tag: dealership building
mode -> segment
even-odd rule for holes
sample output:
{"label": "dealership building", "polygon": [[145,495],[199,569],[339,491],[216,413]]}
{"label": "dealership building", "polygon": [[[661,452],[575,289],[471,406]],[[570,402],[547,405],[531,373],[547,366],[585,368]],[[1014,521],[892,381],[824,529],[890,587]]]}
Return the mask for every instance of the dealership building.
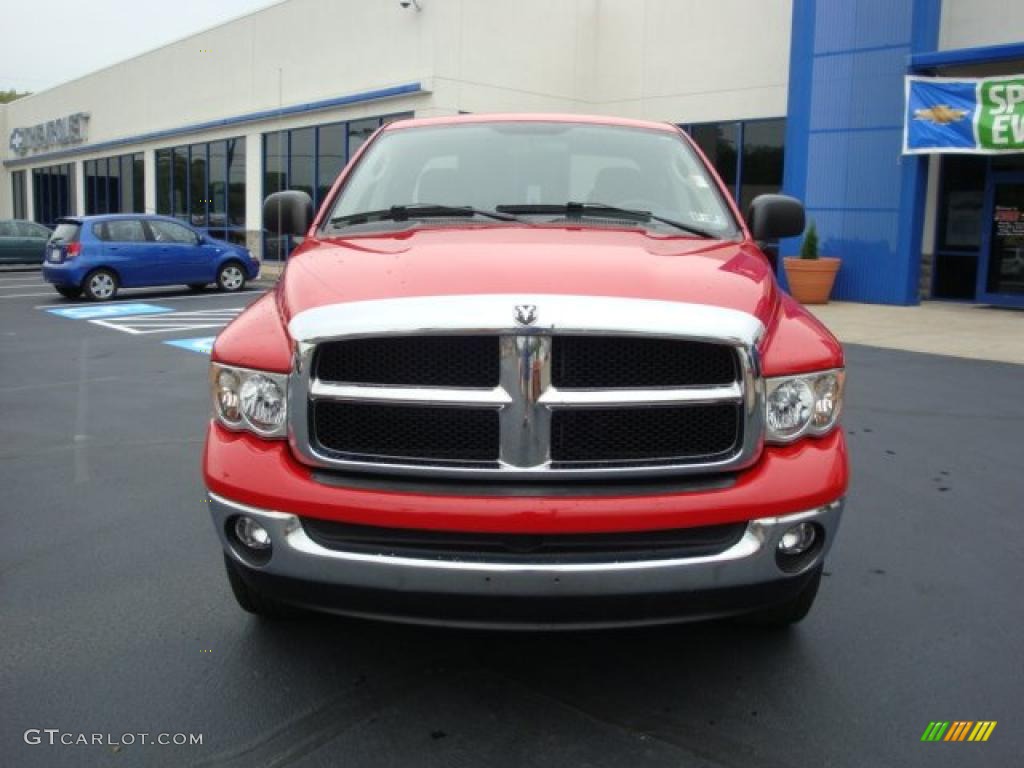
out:
{"label": "dealership building", "polygon": [[[354,151],[383,123],[404,117],[496,112],[546,112],[607,114],[672,122],[690,132],[742,206],[760,193],[782,191],[802,198],[818,230],[823,254],[842,258],[835,298],[907,305],[928,297],[1024,307],[1024,152],[904,154],[906,76],[965,78],[1024,75],[1024,3],[1016,0],[382,0],[288,0],[0,107],[0,218],[30,219],[50,226],[62,216],[115,212],[152,212],[176,216],[221,237],[245,243],[264,258],[283,258],[287,248],[261,230],[261,200],[278,189],[305,189],[318,204]],[[784,255],[798,252],[799,239],[780,243]]]}

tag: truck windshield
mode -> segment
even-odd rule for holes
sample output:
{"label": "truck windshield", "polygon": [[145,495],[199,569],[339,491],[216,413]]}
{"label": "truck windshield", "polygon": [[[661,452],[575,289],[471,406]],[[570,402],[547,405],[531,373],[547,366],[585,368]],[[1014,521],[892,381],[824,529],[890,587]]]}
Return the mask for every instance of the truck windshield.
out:
{"label": "truck windshield", "polygon": [[[383,134],[369,147],[346,182],[326,221],[330,227],[395,226],[396,217],[362,215],[396,208],[404,214],[396,220],[417,219],[415,207],[425,210],[459,206],[482,212],[513,211],[517,219],[537,221],[571,218],[575,223],[610,219],[680,234],[729,238],[738,234],[735,221],[704,166],[683,138],[670,132],[640,128],[557,122],[492,122],[398,129]],[[461,219],[494,223],[494,217],[476,216]],[[652,216],[628,215],[643,211]]]}

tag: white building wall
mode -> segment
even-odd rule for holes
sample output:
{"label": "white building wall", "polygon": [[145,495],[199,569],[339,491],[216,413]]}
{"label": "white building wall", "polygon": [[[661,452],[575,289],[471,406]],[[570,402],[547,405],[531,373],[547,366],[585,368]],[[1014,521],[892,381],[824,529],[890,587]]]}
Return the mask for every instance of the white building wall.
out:
{"label": "white building wall", "polygon": [[1019,0],[943,0],[940,25],[939,49],[943,50],[1020,43],[1024,40],[1024,4]]}
{"label": "white building wall", "polygon": [[[784,116],[792,0],[462,0],[419,0],[423,10],[403,9],[397,0],[286,0],[278,4],[20,100],[1,110],[0,159],[10,159],[6,139],[13,127],[33,125],[81,111],[89,113],[88,144],[70,156],[17,165],[21,169],[136,152],[147,153],[147,211],[153,206],[151,152],[162,147],[247,135],[247,159],[259,155],[260,145],[252,139],[267,131],[407,111],[422,115],[507,111],[588,112],[686,122]],[[186,126],[417,82],[422,93],[180,134]],[[174,136],[91,150],[88,146],[157,132],[174,130]],[[0,216],[10,215],[10,169],[0,170]],[[249,197],[260,195],[250,184],[257,168],[249,168]],[[82,174],[77,174],[76,198],[82,197]],[[248,219],[258,222],[258,211],[248,210]]]}
{"label": "white building wall", "polygon": [[396,0],[288,0],[276,5],[10,104],[9,126],[31,125],[78,111],[90,112],[89,141],[94,143],[406,83],[432,81],[436,96],[418,105],[421,112],[491,111],[528,109],[611,112],[679,121],[784,115],[791,15],[791,0],[515,0],[421,0],[423,12],[402,8]]}
{"label": "white building wall", "polygon": [[792,4],[789,0],[598,0],[596,75],[592,98],[601,104],[600,111],[627,116],[681,122],[702,122],[744,118],[777,117],[786,115]]}
{"label": "white building wall", "polygon": [[11,126],[31,125],[78,111],[90,112],[89,142],[100,142],[258,111],[350,94],[387,85],[415,81],[426,75],[419,63],[419,37],[423,30],[414,13],[401,9],[397,2],[366,2],[362,0],[290,0],[157,49],[57,87],[21,99],[11,105]]}
{"label": "white building wall", "polygon": [[424,9],[421,15],[428,28],[427,38],[433,41],[433,69],[436,95],[428,111],[436,114],[450,114],[459,112],[528,111],[586,112],[586,83],[592,77],[595,9],[604,0],[421,0]]}

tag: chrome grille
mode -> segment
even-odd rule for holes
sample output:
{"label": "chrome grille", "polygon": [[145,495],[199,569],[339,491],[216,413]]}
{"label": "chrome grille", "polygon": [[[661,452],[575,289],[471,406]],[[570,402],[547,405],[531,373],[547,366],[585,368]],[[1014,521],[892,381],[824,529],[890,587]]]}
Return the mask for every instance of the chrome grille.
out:
{"label": "chrome grille", "polygon": [[403,460],[429,462],[494,463],[497,459],[499,437],[498,413],[493,409],[388,405],[369,403],[320,401],[313,404],[313,433],[319,447],[336,457],[378,461]]}
{"label": "chrome grille", "polygon": [[556,411],[552,414],[551,459],[555,466],[598,466],[603,463],[683,463],[720,460],[727,457],[736,450],[741,438],[740,408],[738,403],[724,403],[620,409],[605,408],[597,409],[576,408]]}
{"label": "chrome grille", "polygon": [[499,374],[498,357],[498,341],[496,337],[467,336],[404,337],[403,336],[345,340],[325,343],[319,346],[315,363],[317,377],[322,381],[404,386],[497,387]]}
{"label": "chrome grille", "polygon": [[559,389],[604,388],[639,388],[725,385],[737,380],[738,370],[736,355],[731,347],[712,343],[672,339],[613,336],[570,336],[553,336],[552,359],[552,384]]}
{"label": "chrome grille", "polygon": [[550,296],[526,297],[538,306],[536,323],[518,325],[512,310],[524,297],[496,296],[461,296],[363,302],[316,309],[294,318],[289,330],[297,340],[296,367],[290,382],[290,443],[300,459],[317,466],[407,474],[472,474],[504,479],[592,477],[610,473],[638,475],[731,471],[754,462],[760,450],[763,430],[762,397],[755,350],[762,327],[753,317],[729,310],[640,300]]}

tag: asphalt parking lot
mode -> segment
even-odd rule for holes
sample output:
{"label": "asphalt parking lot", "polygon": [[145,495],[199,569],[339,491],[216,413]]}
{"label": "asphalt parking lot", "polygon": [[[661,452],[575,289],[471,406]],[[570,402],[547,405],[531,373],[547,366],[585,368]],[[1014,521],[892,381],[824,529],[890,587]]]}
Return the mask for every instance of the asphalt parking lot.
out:
{"label": "asphalt parking lot", "polygon": [[[852,346],[848,348],[849,389],[845,422],[855,473],[845,517],[816,606],[805,622],[790,632],[765,633],[730,624],[573,634],[506,634],[426,629],[321,617],[269,626],[237,609],[224,577],[219,547],[204,506],[199,460],[207,414],[206,351],[210,337],[263,289],[237,295],[150,290],[128,292],[96,317],[97,305],[61,300],[31,272],[1,272],[0,281],[0,764],[14,766],[154,765],[279,766],[759,766],[1006,766],[1019,764],[1024,748],[1020,695],[1024,682],[1021,585],[1024,581],[1022,446],[1024,367]],[[201,746],[25,744],[28,728],[77,733],[199,733]],[[987,743],[921,743],[922,732],[934,720],[996,720],[998,725]],[[131,303],[158,307],[140,314],[117,315]]]}

